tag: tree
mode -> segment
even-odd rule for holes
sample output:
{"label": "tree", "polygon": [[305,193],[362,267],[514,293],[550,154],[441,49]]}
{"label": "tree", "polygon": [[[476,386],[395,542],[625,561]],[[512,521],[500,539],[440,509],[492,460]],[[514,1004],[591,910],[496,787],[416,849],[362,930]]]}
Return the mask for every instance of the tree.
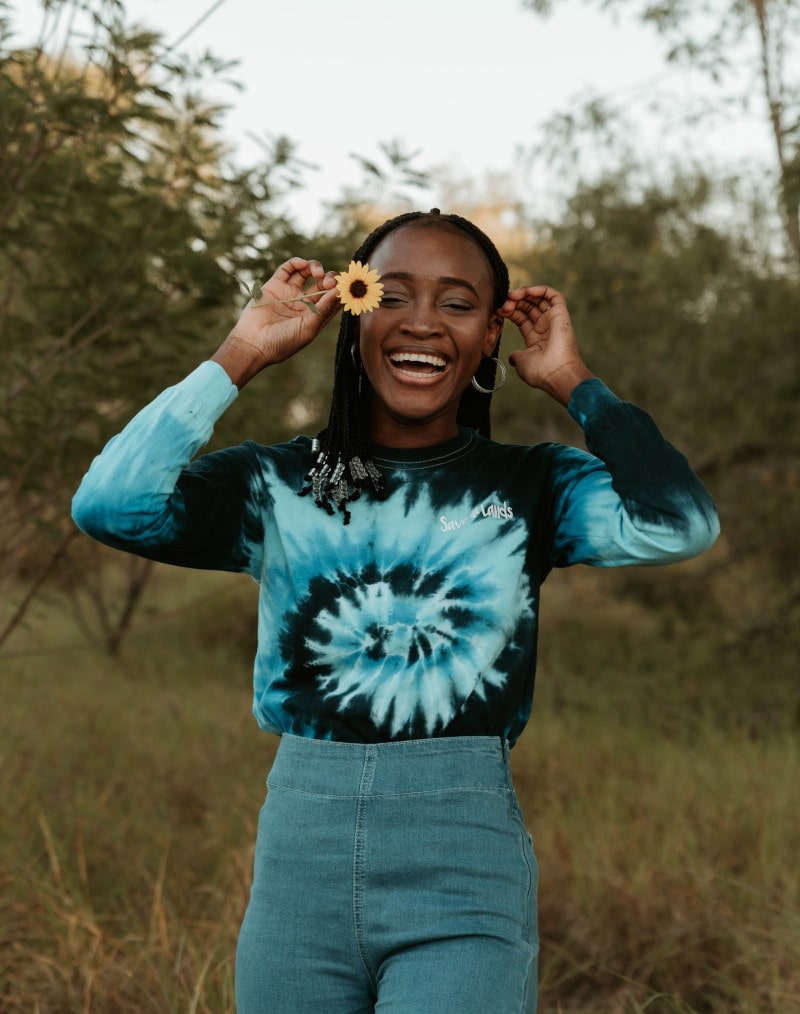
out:
{"label": "tree", "polygon": [[[550,240],[538,263],[569,291],[580,327],[602,355],[598,359],[627,395],[658,407],[658,417],[698,463],[722,510],[723,538],[710,559],[718,575],[702,596],[704,604],[720,610],[714,621],[738,647],[754,645],[776,659],[776,668],[796,665],[800,586],[790,564],[799,552],[796,489],[800,448],[798,345],[800,241],[800,60],[794,59],[800,37],[799,0],[594,0],[595,7],[613,14],[633,14],[660,34],[670,60],[700,69],[719,85],[717,111],[760,94],[774,144],[776,172],[753,183],[741,162],[714,180],[692,165],[688,153],[669,178],[662,163],[633,150],[612,102],[595,98],[582,111],[553,118],[564,148],[572,156],[588,147],[593,156],[599,134],[617,158],[598,173],[571,172],[574,187],[557,222],[538,222],[537,228]],[[524,0],[526,6],[543,17],[556,8],[554,0]],[[621,580],[639,596],[648,595],[646,574]],[[780,209],[783,235],[775,235],[769,204]]]}
{"label": "tree", "polygon": [[[0,314],[2,365],[0,412],[0,561],[5,579],[25,578],[30,589],[6,623],[6,633],[18,623],[42,578],[71,558],[74,574],[81,574],[69,509],[70,495],[91,457],[146,399],[208,356],[211,336],[224,335],[243,297],[239,280],[262,278],[306,242],[281,212],[280,195],[294,177],[293,148],[287,140],[276,141],[262,164],[242,170],[229,166],[220,134],[221,107],[207,103],[198,92],[198,81],[226,69],[210,55],[191,65],[163,48],[157,35],[126,26],[121,5],[103,0],[47,2],[40,43],[24,52],[9,47],[10,19],[0,18]],[[115,610],[105,603],[104,635],[110,646],[118,643],[117,621],[128,622],[132,597],[141,594],[142,575],[135,572]],[[92,33],[78,50],[70,19],[79,11],[89,15]],[[262,409],[261,429],[269,431],[286,406]],[[55,40],[60,24],[64,40],[56,52],[47,52],[44,39]]]}
{"label": "tree", "polygon": [[[800,582],[794,565],[800,552],[796,488],[800,454],[800,382],[797,349],[800,338],[800,289],[779,261],[763,259],[765,221],[754,216],[740,228],[729,222],[711,225],[719,184],[698,173],[679,174],[669,182],[643,182],[637,168],[579,186],[554,221],[536,223],[536,245],[514,259],[513,273],[546,281],[566,293],[586,363],[621,396],[653,411],[664,434],[687,454],[718,502],[724,533],[719,545],[689,569],[678,568],[654,576],[634,569],[608,578],[608,586],[691,623],[712,626],[720,648],[770,652],[778,680],[796,668],[800,622]],[[513,381],[493,399],[494,432],[501,439],[527,443],[542,439],[575,440],[580,438],[561,409]]]}
{"label": "tree", "polygon": [[[778,199],[787,245],[796,263],[800,267],[800,53],[800,2],[796,0],[669,0],[662,2],[647,0],[583,0],[587,4],[612,12],[633,12],[641,22],[654,28],[664,40],[669,60],[698,68],[725,87],[734,99],[746,107],[755,93],[761,96],[772,137],[776,162]],[[551,13],[558,0],[523,0],[523,5],[543,17]]]}

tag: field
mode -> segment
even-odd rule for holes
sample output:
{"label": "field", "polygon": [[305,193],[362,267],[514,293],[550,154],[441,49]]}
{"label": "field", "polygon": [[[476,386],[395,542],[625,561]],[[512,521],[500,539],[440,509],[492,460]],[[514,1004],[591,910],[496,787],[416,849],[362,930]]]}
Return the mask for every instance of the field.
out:
{"label": "field", "polygon": [[[800,835],[797,665],[779,645],[712,638],[683,619],[621,593],[624,576],[555,574],[547,584],[534,718],[512,754],[516,783],[540,862],[541,1012],[709,1012],[755,1014],[800,1010]],[[233,957],[238,926],[246,903],[255,825],[276,740],[259,732],[250,715],[250,663],[253,647],[254,590],[246,579],[159,569],[120,656],[113,659],[82,637],[61,594],[43,598],[0,656],[2,695],[0,733],[0,1010],[6,1012],[214,1012],[233,1012]]]}

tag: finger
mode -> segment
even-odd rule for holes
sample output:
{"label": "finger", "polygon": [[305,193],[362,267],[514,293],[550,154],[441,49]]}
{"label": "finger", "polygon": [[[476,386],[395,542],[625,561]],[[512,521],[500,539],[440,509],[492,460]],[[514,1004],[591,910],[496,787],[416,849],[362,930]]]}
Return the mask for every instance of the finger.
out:
{"label": "finger", "polygon": [[298,257],[293,257],[280,266],[273,277],[282,284],[287,285],[300,291],[305,290],[310,280],[314,283],[306,290],[310,292],[327,291],[335,287],[335,272],[325,270],[322,264],[316,260],[309,260]]}
{"label": "finger", "polygon": [[338,291],[335,289],[325,291],[323,295],[313,301],[321,318],[326,324],[338,313],[341,308]]}
{"label": "finger", "polygon": [[316,279],[320,279],[324,277],[325,273],[325,270],[321,262],[315,259],[310,259],[308,263],[309,274]]}
{"label": "finger", "polygon": [[[522,328],[528,325],[537,326],[546,316],[550,309],[549,305],[545,306],[526,300],[515,304],[511,309],[502,308],[499,315],[511,320],[517,327]],[[548,327],[546,318],[543,328]]]}
{"label": "finger", "polygon": [[275,279],[284,283],[289,283],[294,276],[299,275],[305,278],[310,277],[310,262],[304,258],[297,256],[293,256],[281,264],[275,271],[273,276]]}
{"label": "finger", "polygon": [[[321,262],[315,259],[306,261],[304,266],[300,266],[289,278],[289,283],[304,289],[308,293],[326,292],[336,287],[336,272],[332,270],[326,271]],[[312,285],[305,288],[310,278]]]}
{"label": "finger", "polygon": [[320,274],[314,273],[314,279],[316,287],[316,291],[325,291],[330,290],[336,287],[336,272],[332,270],[325,271],[320,264]]}
{"label": "finger", "polygon": [[509,292],[509,299],[518,300],[526,296],[535,299],[545,296],[552,291],[549,286],[542,284],[543,285],[527,286],[520,287]]}
{"label": "finger", "polygon": [[560,301],[564,303],[564,298],[560,292],[547,285],[521,287],[511,291],[501,309],[509,313],[514,307],[521,306],[526,307],[535,306],[539,309],[545,311]]}
{"label": "finger", "polygon": [[522,298],[526,296],[534,300],[538,300],[544,298],[552,302],[564,298],[561,292],[546,284],[541,285],[527,286],[516,289],[509,293],[509,297],[516,298]]}

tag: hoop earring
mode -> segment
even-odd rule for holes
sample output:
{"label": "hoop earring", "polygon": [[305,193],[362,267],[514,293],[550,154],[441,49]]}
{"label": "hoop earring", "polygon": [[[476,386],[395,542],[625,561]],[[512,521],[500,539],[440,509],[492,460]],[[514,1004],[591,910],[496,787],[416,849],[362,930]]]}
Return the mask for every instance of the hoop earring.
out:
{"label": "hoop earring", "polygon": [[492,389],[485,388],[477,382],[474,375],[471,379],[472,386],[482,393],[490,395],[500,389],[505,383],[507,379],[507,371],[502,361],[495,357],[487,357],[495,362],[500,371],[500,382],[495,385]]}

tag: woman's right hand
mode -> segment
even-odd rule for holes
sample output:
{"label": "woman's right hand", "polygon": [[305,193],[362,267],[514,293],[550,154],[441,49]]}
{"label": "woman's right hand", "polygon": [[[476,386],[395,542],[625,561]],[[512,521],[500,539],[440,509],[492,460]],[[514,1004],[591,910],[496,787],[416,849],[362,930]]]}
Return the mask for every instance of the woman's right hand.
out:
{"label": "woman's right hand", "polygon": [[[325,270],[319,261],[293,257],[281,265],[263,286],[259,301],[250,300],[230,333],[211,359],[221,365],[239,388],[264,368],[287,359],[314,340],[340,308],[334,272]],[[312,298],[317,312],[302,300]],[[306,288],[309,278],[314,283]]]}

